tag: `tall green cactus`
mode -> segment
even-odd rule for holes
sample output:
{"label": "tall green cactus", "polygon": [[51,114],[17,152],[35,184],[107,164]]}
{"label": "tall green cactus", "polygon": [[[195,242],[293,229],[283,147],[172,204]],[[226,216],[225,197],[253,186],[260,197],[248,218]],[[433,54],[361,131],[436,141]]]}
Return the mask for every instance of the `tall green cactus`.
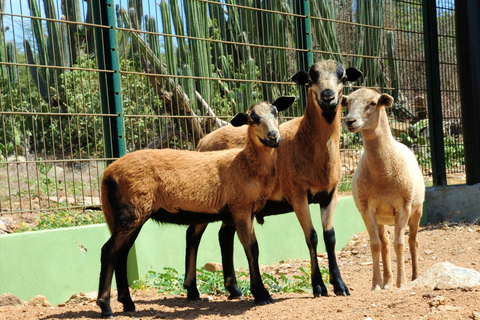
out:
{"label": "tall green cactus", "polygon": [[[4,12],[5,4],[5,0],[0,0],[0,58],[0,62],[5,62],[6,60],[6,56],[5,37],[4,35],[5,31],[3,21],[3,16],[1,13]],[[0,69],[0,77],[2,77],[6,74],[7,70],[5,66],[1,64]]]}
{"label": "tall green cactus", "polygon": [[[60,66],[64,66],[64,61],[62,53],[61,39],[62,39],[59,26],[57,22],[48,20],[47,23],[47,30],[48,34],[47,41],[48,63],[49,65]],[[57,17],[54,0],[44,0],[44,6],[45,14],[48,19],[56,20]],[[50,68],[50,85],[56,84],[59,80],[60,74],[64,71],[61,69],[54,69]]]}
{"label": "tall green cactus", "polygon": [[8,71],[10,83],[14,84],[18,83],[18,71],[17,66],[13,63],[17,63],[16,50],[15,44],[11,41],[7,41],[6,44],[7,62],[11,63],[8,67]]}
{"label": "tall green cactus", "polygon": [[[68,24],[62,23],[62,34],[67,31],[68,35],[63,35],[63,38],[67,37],[63,42],[63,46],[65,57],[68,53],[68,59],[71,61],[65,61],[65,66],[70,66],[75,63],[76,63],[79,57],[79,51],[77,48],[79,44],[78,41],[78,36],[85,28],[84,26],[80,26],[75,24]],[[62,9],[63,15],[67,21],[81,21],[80,8],[80,2],[77,0],[62,0]]]}
{"label": "tall green cactus", "polygon": [[[175,54],[174,52],[175,50],[173,42],[173,38],[165,35],[164,39],[165,53],[167,68],[170,74],[174,75],[176,72]],[[160,4],[162,15],[162,20],[164,33],[168,35],[173,35],[171,24],[170,16],[170,12],[168,4],[165,0],[162,0]],[[153,23],[154,26],[154,20]]]}
{"label": "tall green cactus", "polygon": [[325,20],[316,21],[313,25],[313,31],[317,42],[322,53],[322,57],[326,59],[332,59],[343,63],[341,55],[333,53],[341,53],[336,30],[335,23],[330,20],[335,20],[334,2],[327,0],[322,0],[320,1],[313,1],[310,3],[313,16],[320,17]]}
{"label": "tall green cactus", "polygon": [[[25,49],[29,64],[45,66],[69,67],[76,63],[80,54],[78,41],[79,37],[77,33],[80,31],[80,27],[70,24],[65,23],[62,21],[80,21],[79,0],[62,0],[62,9],[65,13],[61,15],[61,22],[58,22],[58,15],[56,11],[55,0],[43,0],[46,19],[46,31],[43,27],[41,19],[32,19],[32,28],[37,51],[35,56],[28,41],[24,41]],[[64,107],[64,87],[60,85],[61,74],[65,72],[65,68],[49,68],[48,73],[43,69],[32,66],[29,68],[43,99],[47,102],[53,102],[57,105]],[[36,0],[28,0],[28,3],[32,17],[41,18],[41,13]],[[49,90],[44,87],[55,88],[55,94],[50,95]],[[87,11],[90,8],[88,0],[87,3]]]}
{"label": "tall green cactus", "polygon": [[395,50],[394,35],[392,31],[387,31],[387,50],[389,70],[390,71],[391,87],[395,88],[391,92],[393,99],[398,102],[399,92],[399,80],[400,74],[397,65]]}
{"label": "tall green cactus", "polygon": [[357,37],[356,56],[354,59],[354,66],[363,72],[365,81],[364,85],[372,87],[386,87],[386,80],[381,67],[379,58],[382,52],[383,24],[383,0],[366,0],[357,2],[357,9],[356,16],[357,22],[363,25],[367,25],[372,27],[358,27]]}
{"label": "tall green cactus", "polygon": [[[37,48],[37,65],[47,65],[47,61],[46,59],[47,55],[46,44],[46,39],[44,35],[45,33],[43,29],[42,22],[40,19],[32,19],[32,27],[34,34],[35,43]],[[40,18],[41,14],[36,0],[28,0],[28,4],[30,9],[31,14],[33,17]],[[38,71],[38,77],[46,80],[46,70],[42,68],[38,70],[34,70],[36,75]],[[31,63],[35,64],[35,60],[33,60],[33,52],[32,57]],[[29,42],[25,41],[24,43],[28,43],[30,48]],[[26,52],[28,48],[25,46]]]}

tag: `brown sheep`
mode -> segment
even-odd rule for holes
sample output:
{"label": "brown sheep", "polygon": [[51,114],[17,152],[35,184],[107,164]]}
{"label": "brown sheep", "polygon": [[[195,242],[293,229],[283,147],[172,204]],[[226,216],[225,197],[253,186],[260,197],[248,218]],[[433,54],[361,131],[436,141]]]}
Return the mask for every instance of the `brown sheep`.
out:
{"label": "brown sheep", "polygon": [[221,220],[235,226],[246,253],[249,263],[251,278],[251,291],[257,304],[271,303],[272,299],[262,282],[258,265],[258,247],[255,236],[253,220],[256,212],[261,210],[274,189],[276,148],[280,142],[278,111],[288,108],[294,102],[294,97],[283,97],[276,100],[273,105],[266,102],[257,103],[245,113],[237,114],[230,122],[235,126],[248,124],[248,137],[243,148],[204,153],[172,149],[154,150],[149,149],[132,152],[117,160],[106,168],[102,182],[102,207],[106,222],[112,235],[102,248],[100,282],[97,303],[101,308],[102,317],[112,317],[110,305],[110,290],[113,272],[115,271],[118,291],[118,300],[123,303],[124,311],[136,311],[129,292],[127,277],[127,255],[145,222],[150,218],[162,223],[170,223],[187,225]]}
{"label": "brown sheep", "polygon": [[[364,149],[357,168],[352,179],[352,193],[357,207],[361,214],[369,234],[373,265],[372,290],[388,289],[392,288],[392,277],[388,235],[384,225],[395,225],[395,235],[394,244],[397,260],[397,289],[406,283],[404,260],[404,234],[408,223],[409,229],[409,244],[412,261],[412,281],[418,277],[418,244],[417,235],[422,212],[425,193],[425,186],[423,176],[414,153],[403,144],[395,140],[391,133],[385,108],[392,106],[393,98],[387,94],[380,94],[372,89],[362,88],[343,98],[342,103],[350,109],[345,121],[347,129],[351,132],[361,132],[363,137]],[[382,255],[383,265],[383,281],[380,270],[380,250]]]}
{"label": "brown sheep", "polygon": [[[350,295],[349,290],[342,280],[336,261],[335,250],[335,236],[333,224],[334,212],[337,200],[337,186],[341,177],[340,143],[341,111],[339,104],[341,100],[345,81],[356,81],[363,73],[353,68],[344,69],[341,64],[332,60],[318,62],[311,66],[309,72],[299,71],[291,79],[299,85],[309,84],[307,105],[303,116],[284,123],[279,127],[282,138],[282,143],[277,150],[276,175],[275,190],[262,211],[256,214],[257,220],[262,223],[265,216],[285,213],[295,211],[304,233],[311,259],[311,274],[314,297],[328,296],[318,265],[317,256],[317,234],[310,218],[309,203],[316,203],[320,204],[324,238],[329,260],[330,279],[336,295]],[[223,224],[219,233],[219,238],[221,247],[225,286],[230,293],[229,299],[239,298],[242,294],[236,283],[233,261],[233,243],[235,226]],[[245,142],[247,127],[225,126],[211,133],[201,140],[197,150],[202,151],[220,150],[238,146]],[[193,300],[200,298],[195,283],[195,261],[200,240],[207,224],[191,225],[187,231],[186,274],[185,287],[188,291],[188,298]]]}

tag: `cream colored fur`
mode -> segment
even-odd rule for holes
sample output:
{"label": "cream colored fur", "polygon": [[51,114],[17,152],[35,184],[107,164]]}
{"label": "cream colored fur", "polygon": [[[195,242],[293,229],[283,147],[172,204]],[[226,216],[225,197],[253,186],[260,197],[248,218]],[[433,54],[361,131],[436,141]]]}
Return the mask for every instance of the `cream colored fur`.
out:
{"label": "cream colored fur", "polygon": [[[385,108],[392,106],[393,98],[386,94],[380,94],[372,89],[362,88],[347,96],[343,96],[343,104],[349,107],[349,112],[346,118],[346,125],[350,132],[356,132],[360,130],[364,141],[364,149],[357,168],[352,179],[352,192],[357,207],[361,213],[369,234],[373,261],[373,267],[372,290],[388,289],[392,287],[392,275],[389,251],[389,240],[384,225],[395,225],[395,235],[394,244],[397,260],[397,277],[396,286],[401,288],[406,282],[404,260],[404,236],[407,225],[409,226],[409,244],[412,260],[412,281],[418,277],[418,245],[417,234],[423,206],[425,191],[423,176],[414,154],[403,144],[395,140],[391,133]],[[383,281],[380,271],[380,251],[383,259]]]}

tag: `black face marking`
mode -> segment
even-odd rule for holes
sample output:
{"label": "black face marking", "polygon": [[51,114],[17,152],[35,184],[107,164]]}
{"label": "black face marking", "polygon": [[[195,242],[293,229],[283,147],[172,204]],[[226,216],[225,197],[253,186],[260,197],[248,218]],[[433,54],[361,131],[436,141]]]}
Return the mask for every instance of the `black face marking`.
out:
{"label": "black face marking", "polygon": [[276,106],[275,108],[272,104],[271,108],[271,112],[276,119],[278,115],[278,110],[277,112]]}
{"label": "black face marking", "polygon": [[254,112],[256,111],[252,111],[250,114],[250,118],[254,123],[258,125],[259,123],[260,125],[260,116],[259,116]]}
{"label": "black face marking", "polygon": [[335,110],[331,110],[333,111],[327,112],[323,111],[322,114],[323,118],[324,117],[328,124],[332,124],[337,114]]}
{"label": "black face marking", "polygon": [[345,78],[344,80],[344,69],[342,65],[338,63],[337,64],[337,68],[336,72],[338,80],[340,81],[344,81],[347,79]]}
{"label": "black face marking", "polygon": [[335,188],[330,191],[331,192],[323,191],[319,192],[314,195],[312,194],[310,190],[308,190],[308,203],[317,203],[319,204],[321,208],[326,208],[330,203],[333,197],[334,192]]}
{"label": "black face marking", "polygon": [[314,65],[310,68],[309,73],[309,75],[312,82],[313,83],[317,83],[317,82],[319,78],[319,73],[316,69],[315,71],[315,65]]}

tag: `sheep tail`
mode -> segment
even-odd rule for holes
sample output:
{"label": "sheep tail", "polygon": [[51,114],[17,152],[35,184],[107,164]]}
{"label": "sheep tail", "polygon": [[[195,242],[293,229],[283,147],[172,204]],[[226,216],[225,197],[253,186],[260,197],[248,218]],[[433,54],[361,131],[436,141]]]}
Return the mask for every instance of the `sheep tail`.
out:
{"label": "sheep tail", "polygon": [[111,233],[113,233],[116,227],[115,218],[114,206],[119,200],[117,195],[118,193],[118,185],[116,181],[110,177],[102,179],[101,192],[102,208],[105,220],[106,223]]}

